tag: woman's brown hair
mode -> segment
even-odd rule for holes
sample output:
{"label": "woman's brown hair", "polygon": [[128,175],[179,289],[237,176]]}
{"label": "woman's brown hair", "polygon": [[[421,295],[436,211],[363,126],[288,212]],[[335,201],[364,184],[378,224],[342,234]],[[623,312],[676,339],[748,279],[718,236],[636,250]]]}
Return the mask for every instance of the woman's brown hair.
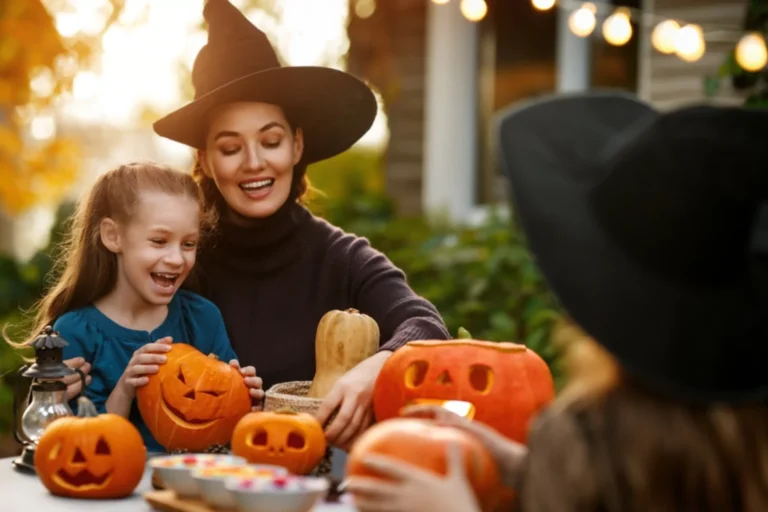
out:
{"label": "woman's brown hair", "polygon": [[523,510],[563,512],[578,511],[624,512],[629,511],[680,512],[721,512],[732,511],[755,512],[768,510],[768,403],[736,405],[722,404],[694,405],[662,396],[623,374],[618,364],[592,340],[583,336],[569,351],[572,376],[568,386],[549,411],[536,421],[529,440],[530,452],[521,498]]}
{"label": "woman's brown hair", "polygon": [[98,178],[88,194],[77,206],[54,266],[53,275],[58,277],[53,285],[35,307],[32,328],[26,341],[17,344],[5,338],[9,344],[17,348],[24,348],[47,326],[53,324],[57,318],[68,311],[89,305],[107,295],[115,286],[117,279],[117,256],[106,248],[101,241],[100,226],[103,219],[110,218],[122,223],[130,221],[142,194],[149,191],[186,196],[202,204],[202,195],[194,180],[187,174],[169,167],[153,163],[131,163],[109,171]]}

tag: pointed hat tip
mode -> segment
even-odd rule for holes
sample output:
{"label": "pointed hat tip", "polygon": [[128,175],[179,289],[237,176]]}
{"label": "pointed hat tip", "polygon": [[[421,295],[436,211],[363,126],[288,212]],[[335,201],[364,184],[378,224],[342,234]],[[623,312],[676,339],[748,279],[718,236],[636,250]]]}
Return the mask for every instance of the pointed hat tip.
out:
{"label": "pointed hat tip", "polygon": [[206,0],[203,9],[203,17],[208,25],[208,40],[239,39],[249,33],[252,37],[255,31],[261,32],[258,28],[249,21],[247,17],[228,0]]}

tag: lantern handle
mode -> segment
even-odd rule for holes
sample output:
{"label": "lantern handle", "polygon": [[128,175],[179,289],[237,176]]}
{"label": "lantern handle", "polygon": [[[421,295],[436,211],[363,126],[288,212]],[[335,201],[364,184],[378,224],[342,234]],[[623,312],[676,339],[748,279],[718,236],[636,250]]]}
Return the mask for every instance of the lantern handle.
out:
{"label": "lantern handle", "polygon": [[[23,365],[17,372],[14,384],[13,401],[13,407],[14,423],[13,434],[15,439],[18,443],[23,445],[31,442],[22,431],[21,424],[23,412],[19,413],[19,403],[21,399],[20,381],[22,380],[24,372],[29,369],[30,365]],[[27,405],[29,405],[29,392],[26,396],[27,401]]]}

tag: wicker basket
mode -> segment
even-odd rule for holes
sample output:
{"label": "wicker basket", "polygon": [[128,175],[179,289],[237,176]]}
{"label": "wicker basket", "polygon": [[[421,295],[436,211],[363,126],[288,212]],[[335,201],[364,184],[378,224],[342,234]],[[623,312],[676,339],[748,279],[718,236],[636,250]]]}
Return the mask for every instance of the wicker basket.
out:
{"label": "wicker basket", "polygon": [[[301,413],[306,413],[315,415],[323,399],[306,397],[312,381],[291,381],[274,385],[265,392],[264,407],[264,411],[277,411],[283,409],[289,409]],[[315,469],[311,474],[318,476],[325,476],[330,474],[332,470],[332,462],[331,464],[332,450],[329,446],[324,457]],[[336,414],[335,411],[331,416],[328,422],[332,421]]]}

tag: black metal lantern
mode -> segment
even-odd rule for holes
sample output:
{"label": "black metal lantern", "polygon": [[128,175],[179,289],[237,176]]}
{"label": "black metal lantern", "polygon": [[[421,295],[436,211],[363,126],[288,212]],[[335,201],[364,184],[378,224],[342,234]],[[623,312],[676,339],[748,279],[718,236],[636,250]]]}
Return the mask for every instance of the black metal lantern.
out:
{"label": "black metal lantern", "polygon": [[34,454],[37,443],[46,427],[52,422],[60,417],[74,415],[67,404],[66,395],[67,385],[60,380],[64,377],[78,373],[85,390],[85,376],[81,370],[72,369],[63,363],[63,348],[69,344],[49,326],[30,344],[35,351],[35,364],[22,366],[18,371],[18,376],[32,379],[30,390],[31,400],[27,399],[28,405],[19,418],[19,403],[24,400],[19,383],[21,379],[17,379],[14,394],[14,437],[23,447],[22,455],[13,461],[14,468],[34,473]]}

